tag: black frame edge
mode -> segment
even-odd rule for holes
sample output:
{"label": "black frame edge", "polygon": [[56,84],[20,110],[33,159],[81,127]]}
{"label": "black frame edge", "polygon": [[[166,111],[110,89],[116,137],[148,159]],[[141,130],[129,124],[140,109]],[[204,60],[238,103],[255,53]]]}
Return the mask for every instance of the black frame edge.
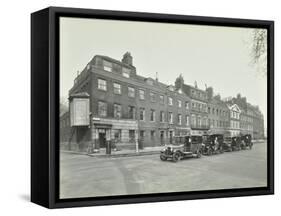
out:
{"label": "black frame edge", "polygon": [[31,202],[47,207],[49,207],[49,153],[49,85],[49,41],[49,9],[47,8],[31,14]]}
{"label": "black frame edge", "polygon": [[[179,15],[116,11],[54,7],[50,7],[33,14],[34,18],[46,13],[48,18],[48,31],[46,28],[42,29],[46,34],[44,39],[40,38],[41,42],[47,41],[48,49],[44,48],[44,57],[40,57],[33,53],[32,58],[32,126],[32,162],[40,162],[40,165],[32,165],[33,170],[43,165],[48,168],[38,174],[44,174],[46,179],[42,179],[42,177],[35,177],[36,173],[32,171],[32,182],[37,185],[32,188],[37,190],[44,185],[48,189],[44,189],[43,194],[38,197],[38,191],[31,196],[31,201],[49,208],[57,208],[91,206],[139,203],[187,200],[197,199],[216,198],[259,195],[267,195],[274,194],[274,97],[274,22],[272,21],[208,17]],[[69,14],[79,17],[82,13],[83,16],[94,15],[100,17],[107,17],[107,19],[115,19],[128,20],[137,20],[139,21],[151,19],[155,22],[166,22],[176,23],[183,20],[187,22],[193,22],[199,25],[199,22],[205,25],[208,23],[213,25],[245,27],[262,27],[267,28],[269,33],[268,42],[269,47],[268,56],[268,71],[269,75],[268,82],[268,137],[270,137],[268,147],[269,147],[268,154],[268,187],[264,188],[248,189],[233,191],[226,190],[222,191],[207,191],[198,193],[182,194],[158,194],[154,196],[147,195],[145,196],[109,197],[105,199],[86,200],[80,199],[66,200],[57,200],[56,195],[57,190],[55,176],[58,174],[57,169],[59,165],[56,155],[56,136],[58,135],[56,129],[56,117],[58,104],[56,99],[58,76],[57,66],[59,57],[54,57],[59,54],[56,52],[58,43],[56,39],[56,33],[57,29],[55,17],[59,14]],[[46,94],[45,89],[39,85],[42,91],[34,93],[34,89],[38,90],[33,81],[38,78],[48,84],[48,103],[46,107],[40,104],[40,110],[36,109],[36,95],[41,95]],[[50,133],[49,142],[44,141],[39,145],[44,145],[44,149],[48,148],[47,153],[35,146],[35,142],[39,140],[41,133],[46,130]],[[33,119],[43,114],[42,112],[48,116],[48,125],[39,123]],[[47,78],[37,77],[34,73],[38,68],[36,67],[40,67],[41,73],[48,74]],[[45,51],[47,53],[48,61],[47,67],[43,67],[40,61],[46,61]],[[32,40],[32,53],[36,44]],[[44,156],[44,161],[42,164],[42,156]],[[41,130],[35,127],[41,126]],[[43,182],[35,182],[36,179]],[[37,34],[34,33],[32,38]],[[40,155],[33,155],[36,153]]]}

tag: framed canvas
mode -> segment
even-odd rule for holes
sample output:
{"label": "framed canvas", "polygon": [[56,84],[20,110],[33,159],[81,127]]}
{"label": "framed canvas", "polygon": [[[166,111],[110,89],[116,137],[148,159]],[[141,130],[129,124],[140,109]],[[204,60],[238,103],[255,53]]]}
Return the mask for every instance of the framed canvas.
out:
{"label": "framed canvas", "polygon": [[131,12],[51,7],[31,14],[31,119],[32,125],[31,156],[31,202],[50,208],[54,208],[196,199],[274,194],[274,22],[270,21]]}

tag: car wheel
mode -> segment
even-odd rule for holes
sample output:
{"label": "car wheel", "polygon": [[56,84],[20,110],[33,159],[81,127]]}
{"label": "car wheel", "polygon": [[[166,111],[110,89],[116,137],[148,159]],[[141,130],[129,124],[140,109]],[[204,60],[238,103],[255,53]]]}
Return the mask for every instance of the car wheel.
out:
{"label": "car wheel", "polygon": [[167,159],[167,157],[161,154],[160,157],[160,158],[162,161],[166,161]]}
{"label": "car wheel", "polygon": [[178,162],[176,161],[180,160],[180,154],[178,153],[174,153],[173,156],[172,160],[175,162]]}
{"label": "car wheel", "polygon": [[211,149],[208,149],[207,154],[207,155],[211,156],[213,153]]}

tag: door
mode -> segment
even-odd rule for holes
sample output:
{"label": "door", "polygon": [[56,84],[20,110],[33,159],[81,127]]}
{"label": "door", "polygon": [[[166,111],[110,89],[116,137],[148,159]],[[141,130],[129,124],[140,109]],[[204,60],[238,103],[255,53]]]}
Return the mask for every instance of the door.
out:
{"label": "door", "polygon": [[173,142],[173,131],[169,131],[169,136],[171,145]]}
{"label": "door", "polygon": [[160,142],[162,146],[164,143],[164,131],[160,131]]}
{"label": "door", "polygon": [[106,134],[104,133],[99,133],[99,138],[100,148],[106,148]]}

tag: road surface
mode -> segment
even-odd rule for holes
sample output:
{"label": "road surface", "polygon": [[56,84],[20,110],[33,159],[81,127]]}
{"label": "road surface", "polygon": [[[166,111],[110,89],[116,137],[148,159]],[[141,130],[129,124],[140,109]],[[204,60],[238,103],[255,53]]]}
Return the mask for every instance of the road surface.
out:
{"label": "road surface", "polygon": [[188,191],[234,188],[258,187],[267,185],[267,156],[266,143],[259,143],[254,145],[253,149],[234,152],[227,152],[223,154],[208,156],[203,156],[199,159],[193,158],[182,160],[176,163],[168,161],[164,162],[159,159],[159,155],[152,155],[116,158],[96,158],[83,155],[65,153],[61,153],[60,162],[60,198],[73,198],[102,196],[132,194],[154,193],[165,192]]}

